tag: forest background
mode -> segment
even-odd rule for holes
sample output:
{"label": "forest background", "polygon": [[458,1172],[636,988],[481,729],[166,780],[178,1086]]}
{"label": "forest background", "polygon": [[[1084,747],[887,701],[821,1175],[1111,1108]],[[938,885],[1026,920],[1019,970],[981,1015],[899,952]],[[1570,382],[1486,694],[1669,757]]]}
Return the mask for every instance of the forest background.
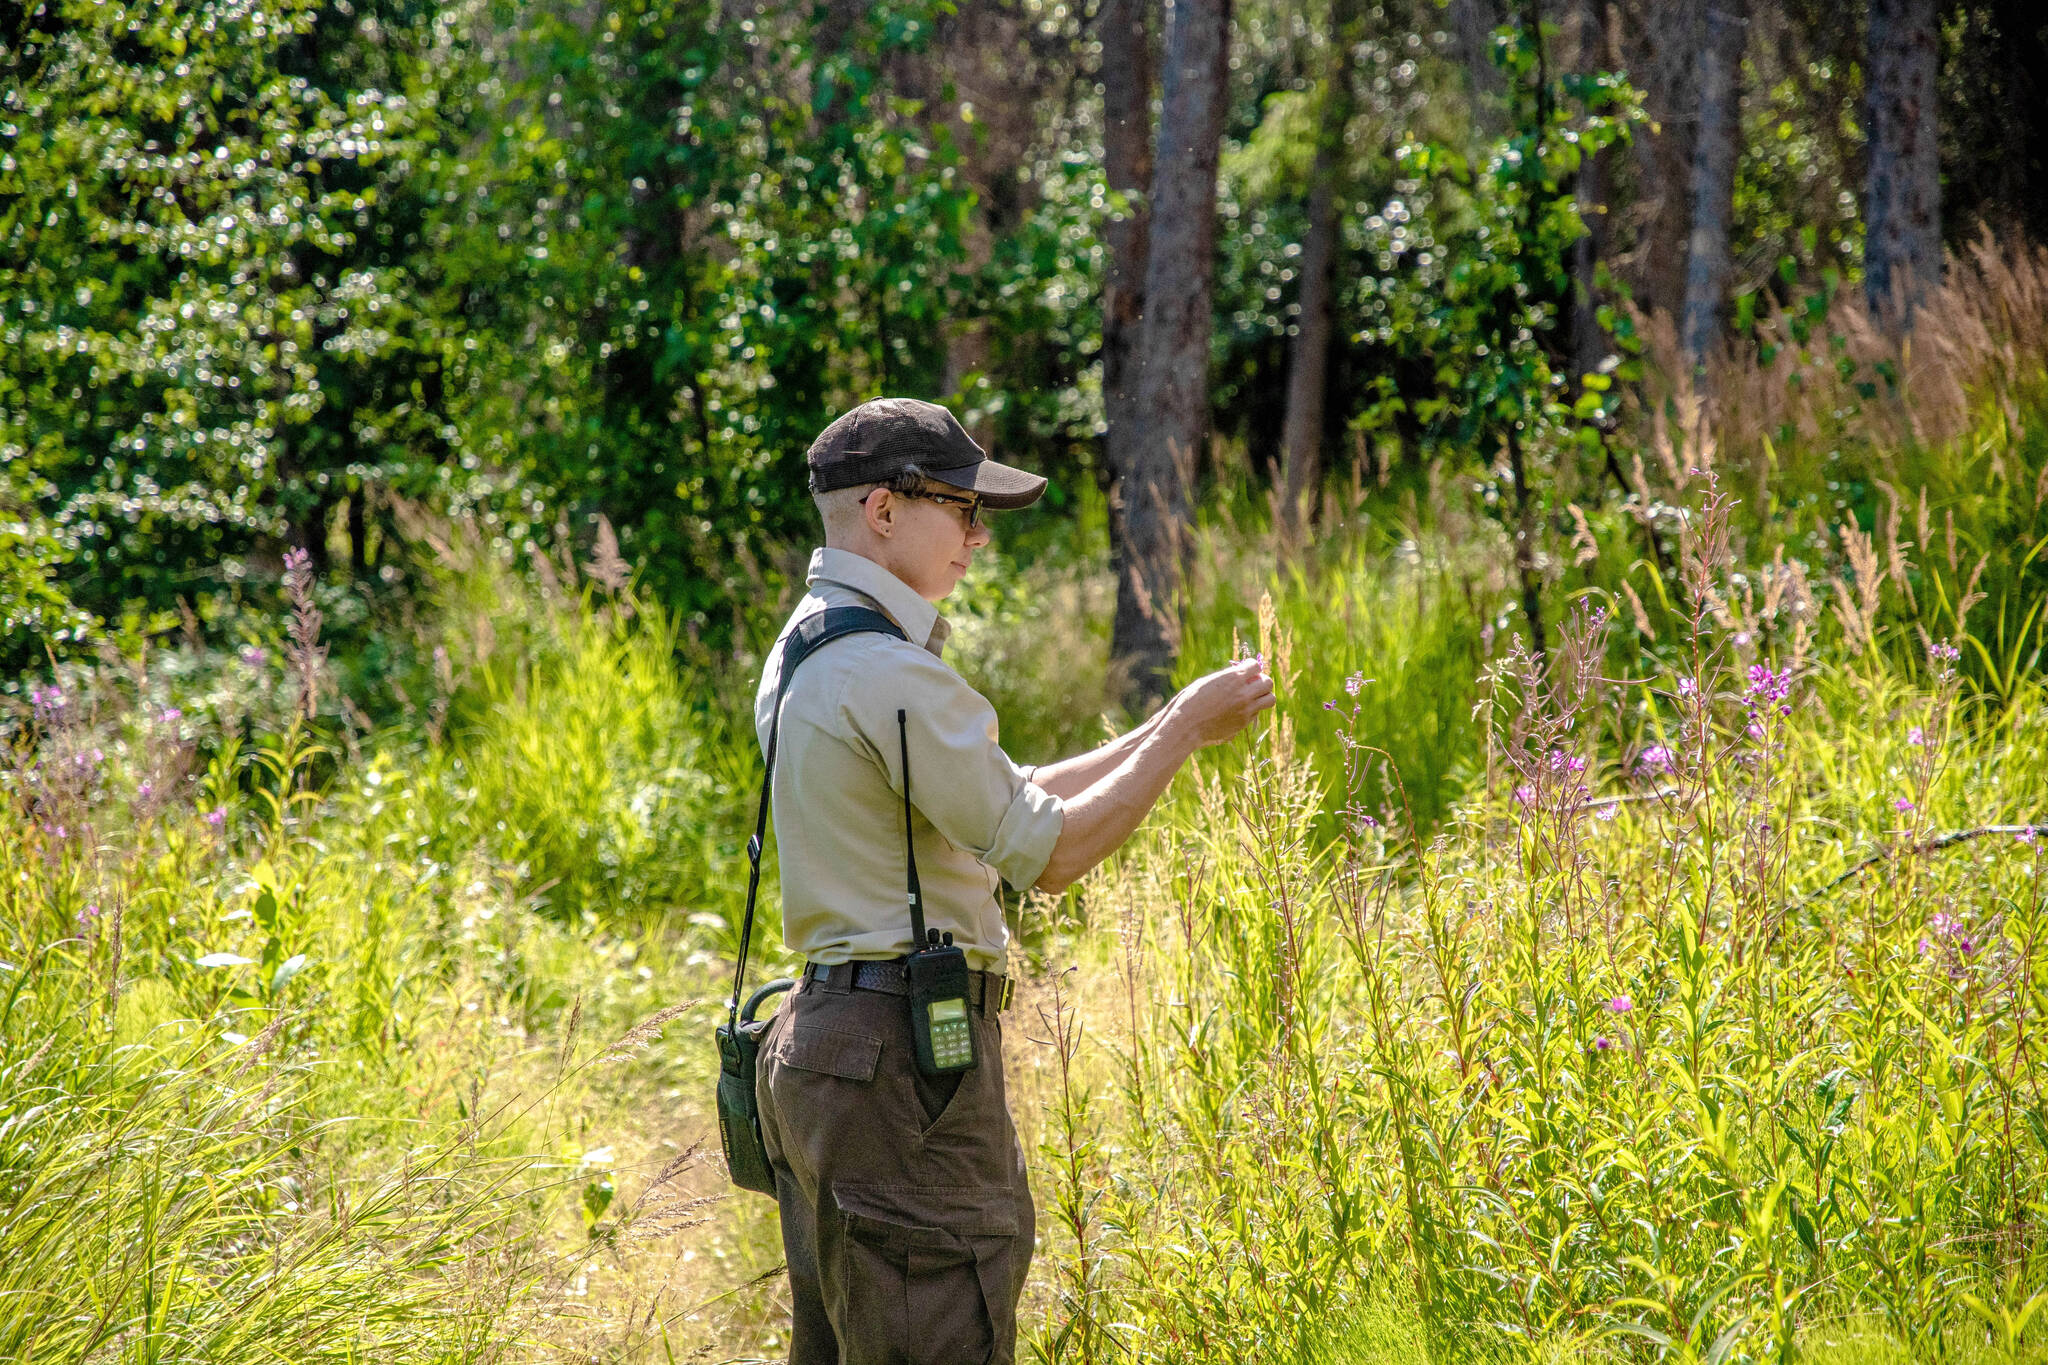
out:
{"label": "forest background", "polygon": [[[1751,351],[1804,343],[1834,294],[1938,273],[1941,254],[1988,228],[2017,243],[2048,219],[2041,31],[2024,4],[1856,6],[1378,6],[1205,8],[1175,50],[1154,7],[436,4],[76,6],[43,2],[5,8],[2,501],[9,509],[3,625],[10,674],[192,616],[205,639],[233,639],[235,605],[273,599],[285,548],[308,551],[338,628],[413,591],[398,508],[408,502],[474,522],[522,553],[562,528],[589,545],[599,516],[692,637],[728,645],[746,608],[788,581],[812,535],[801,452],[830,416],[881,391],[947,400],[993,450],[1053,477],[1051,496],[1004,539],[1028,557],[1074,521],[1089,486],[1114,498],[1114,549],[1139,548],[1117,620],[1117,656],[1156,672],[1172,649],[1136,599],[1175,597],[1178,567],[1160,549],[1219,483],[1281,489],[1282,517],[1343,518],[1319,489],[1472,474],[1536,533],[1568,504],[1634,493],[1602,441],[1642,363],[1638,315],[1668,319],[1688,369],[1739,336]],[[366,679],[357,702],[383,715],[392,691]]]}
{"label": "forest background", "polygon": [[952,659],[997,705],[1011,752],[1041,762],[1121,728],[1194,673],[1256,648],[1277,668],[1284,706],[1256,740],[1204,759],[1125,854],[1066,897],[1022,903],[1010,1067],[1042,1209],[1026,1346],[1039,1359],[2039,1359],[2048,1311],[2045,824],[2048,739],[2048,29],[2030,4],[1261,0],[826,4],[0,0],[0,780],[0,1351],[50,1360],[772,1357],[784,1309],[773,1221],[706,1162],[710,1003],[730,967],[757,751],[744,721],[751,684],[816,537],[802,451],[836,412],[882,392],[944,400],[996,456],[1050,476],[954,598]]}

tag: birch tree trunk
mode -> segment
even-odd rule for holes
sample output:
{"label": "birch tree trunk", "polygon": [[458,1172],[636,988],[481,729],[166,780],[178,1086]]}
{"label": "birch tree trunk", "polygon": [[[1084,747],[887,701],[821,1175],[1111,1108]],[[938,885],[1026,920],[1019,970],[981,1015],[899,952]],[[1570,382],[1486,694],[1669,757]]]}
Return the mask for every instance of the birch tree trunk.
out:
{"label": "birch tree trunk", "polygon": [[1123,479],[1126,563],[1119,587],[1112,656],[1126,667],[1136,698],[1147,702],[1163,696],[1178,649],[1189,514],[1189,484],[1205,434],[1218,159],[1227,97],[1231,0],[1174,0],[1167,21],[1165,61],[1136,397],[1139,429]]}
{"label": "birch tree trunk", "polygon": [[1865,285],[1871,309],[1896,334],[1909,326],[1914,305],[1927,287],[1938,280],[1941,266],[1937,83],[1940,54],[1936,0],[1871,0],[1868,21],[1867,101],[1868,155],[1865,212]]}
{"label": "birch tree trunk", "polygon": [[1128,563],[1123,481],[1134,460],[1134,452],[1141,426],[1136,405],[1137,349],[1141,332],[1150,225],[1147,203],[1153,175],[1151,14],[1156,0],[1104,0],[1098,12],[1105,174],[1109,187],[1130,199],[1130,209],[1105,224],[1108,261],[1102,305],[1102,371],[1105,426],[1104,461],[1110,480],[1110,545],[1112,569],[1121,585]]}
{"label": "birch tree trunk", "polygon": [[1345,135],[1355,107],[1351,88],[1354,49],[1359,37],[1359,0],[1331,0],[1329,53],[1319,114],[1316,151],[1312,166],[1308,220],[1300,261],[1299,312],[1291,353],[1282,441],[1282,486],[1278,505],[1280,541],[1288,554],[1303,548],[1320,478],[1329,357],[1333,328],[1334,263],[1338,254],[1338,191],[1345,161]]}
{"label": "birch tree trunk", "polygon": [[1741,142],[1740,98],[1741,68],[1747,30],[1745,0],[1710,0],[1698,67],[1699,112],[1691,179],[1691,216],[1681,334],[1683,360],[1689,374],[1699,378],[1708,352],[1718,334],[1731,270],[1730,237],[1736,164]]}

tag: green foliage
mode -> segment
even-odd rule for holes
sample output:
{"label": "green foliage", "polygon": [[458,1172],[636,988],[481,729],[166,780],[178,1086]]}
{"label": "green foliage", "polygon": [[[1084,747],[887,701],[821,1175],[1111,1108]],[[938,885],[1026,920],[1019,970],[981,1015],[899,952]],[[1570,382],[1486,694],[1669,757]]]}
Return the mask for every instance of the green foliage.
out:
{"label": "green foliage", "polygon": [[[1757,656],[1755,636],[1717,626],[1710,606],[1741,568],[1712,552],[1727,505],[1696,505],[1688,662],[1675,671],[1608,684],[1601,616],[1576,616],[1547,682],[1512,652],[1488,682],[1488,775],[1434,839],[1359,792],[1397,730],[1364,705],[1319,714],[1297,700],[1236,774],[1212,776],[1105,888],[1119,931],[1070,945],[1097,991],[1068,1007],[1101,1040],[1087,1124],[1054,1131],[1053,1179],[1068,1145],[1085,1162],[1073,1184],[1103,1190],[1092,1243],[1054,1249],[1091,1258],[1090,1312],[1134,1359],[1340,1359],[1406,1327],[1429,1359],[2039,1359],[2038,1299],[2048,1253],[2031,1216],[2048,1186],[2048,1125],[2033,1058],[2048,965],[2041,794],[2033,776],[2048,760],[2048,698],[2034,682],[2005,710],[1969,704],[1940,656],[1923,682],[1868,663]],[[1066,1305],[1038,1339],[1046,1360],[1080,1360]],[[1320,770],[1299,758],[1314,725],[1339,734],[1341,765]],[[1345,808],[1334,839],[1315,832],[1326,787]]]}
{"label": "green foliage", "polygon": [[[0,332],[9,361],[0,371],[0,450],[46,572],[71,602],[108,617],[132,601],[160,612],[199,579],[232,584],[254,550],[296,540],[324,559],[327,512],[368,483],[411,492],[445,450],[439,374],[447,331],[425,302],[433,267],[416,253],[421,184],[411,173],[423,146],[463,128],[415,79],[450,54],[427,12],[402,4],[364,6],[353,19],[300,0],[263,10],[198,0],[179,5],[46,5],[24,10],[0,50],[7,69],[0,184]],[[8,658],[19,664],[27,642],[16,618]]]}
{"label": "green foliage", "polygon": [[445,782],[462,797],[451,809],[469,813],[439,830],[441,845],[450,858],[477,847],[514,872],[522,889],[556,915],[622,924],[689,918],[722,926],[732,913],[731,868],[739,857],[756,765],[746,727],[751,710],[741,688],[727,685],[704,694],[704,676],[693,678],[676,669],[674,631],[660,610],[620,599],[599,611],[586,599],[558,603],[542,620],[548,635],[484,659],[455,724]]}
{"label": "green foliage", "polygon": [[[1265,652],[1294,723],[1292,739],[1323,773],[1339,770],[1344,755],[1336,735],[1320,718],[1322,707],[1363,707],[1363,723],[1388,751],[1391,766],[1362,775],[1356,799],[1383,813],[1398,797],[1388,778],[1396,770],[1408,780],[1416,819],[1430,829],[1447,814],[1473,775],[1481,731],[1474,718],[1477,673],[1485,654],[1482,637],[1491,637],[1486,604],[1499,598],[1499,586],[1480,546],[1456,547],[1442,537],[1383,546],[1375,527],[1363,526],[1298,563],[1277,569],[1262,556],[1229,554],[1222,536],[1212,536],[1203,561],[1218,564],[1218,572],[1204,583],[1187,625],[1178,677],[1185,682],[1254,647]],[[1215,759],[1225,774],[1234,774],[1229,757]]]}
{"label": "green foliage", "polygon": [[520,246],[510,279],[550,359],[540,392],[519,395],[523,431],[501,454],[555,504],[608,512],[657,596],[695,619],[750,589],[737,558],[799,534],[811,519],[801,452],[836,412],[875,392],[937,392],[973,196],[957,175],[957,154],[943,126],[919,123],[917,105],[895,96],[882,68],[923,48],[937,7],[917,3],[866,10],[844,32],[811,33],[809,5],[767,6],[740,18],[711,7],[638,2],[594,15],[583,7],[543,4],[519,11],[501,167],[487,173],[502,231]]}

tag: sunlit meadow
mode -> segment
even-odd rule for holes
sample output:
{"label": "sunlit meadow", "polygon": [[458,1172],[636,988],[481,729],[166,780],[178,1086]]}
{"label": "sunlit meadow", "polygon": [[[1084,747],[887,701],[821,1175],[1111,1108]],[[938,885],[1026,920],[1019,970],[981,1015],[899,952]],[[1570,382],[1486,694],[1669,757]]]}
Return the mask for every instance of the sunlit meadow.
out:
{"label": "sunlit meadow", "polygon": [[[1651,446],[1656,496],[1589,519],[1540,664],[1495,611],[1508,593],[1500,529],[1438,486],[1368,505],[1307,559],[1280,570],[1258,533],[1215,524],[1201,541],[1184,668],[1263,651],[1286,702],[1254,735],[1201,757],[1132,846],[1066,897],[1015,906],[1024,989],[1005,1025],[1014,1100],[1034,1160],[1040,1232],[1023,1349],[1040,1361],[2013,1361],[2048,1356],[2048,1119],[2042,1029],[2048,1018],[2048,705],[2031,591],[2041,440],[2008,426],[1958,540],[1880,516],[1874,532],[1829,526],[1814,570],[1778,550],[1822,524],[1759,511],[1761,475],[1692,431]],[[453,527],[422,527],[442,577],[400,724],[370,726],[322,642],[323,599],[302,565],[270,631],[224,658],[178,643],[38,682],[13,711],[0,881],[0,1353],[49,1361],[773,1359],[786,1307],[770,1203],[726,1190],[711,1134],[709,1026],[732,944],[744,809],[758,771],[744,705],[758,660],[696,651],[606,557],[511,564]],[[960,607],[960,666],[999,700],[1019,756],[1038,761],[1104,732],[1105,573],[1087,555],[1066,567],[982,568]]]}

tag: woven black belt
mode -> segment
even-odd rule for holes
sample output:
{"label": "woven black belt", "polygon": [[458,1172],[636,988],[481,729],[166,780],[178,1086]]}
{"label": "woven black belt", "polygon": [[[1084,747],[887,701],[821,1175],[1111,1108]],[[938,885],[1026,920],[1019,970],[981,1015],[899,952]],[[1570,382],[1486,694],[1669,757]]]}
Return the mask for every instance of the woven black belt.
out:
{"label": "woven black belt", "polygon": [[[826,989],[840,991],[859,989],[901,996],[910,994],[904,964],[900,959],[866,960],[833,965],[807,963],[802,978],[806,983],[818,983]],[[1000,973],[970,971],[968,997],[970,1005],[986,1015],[1008,1008],[1014,992],[1012,979]]]}

